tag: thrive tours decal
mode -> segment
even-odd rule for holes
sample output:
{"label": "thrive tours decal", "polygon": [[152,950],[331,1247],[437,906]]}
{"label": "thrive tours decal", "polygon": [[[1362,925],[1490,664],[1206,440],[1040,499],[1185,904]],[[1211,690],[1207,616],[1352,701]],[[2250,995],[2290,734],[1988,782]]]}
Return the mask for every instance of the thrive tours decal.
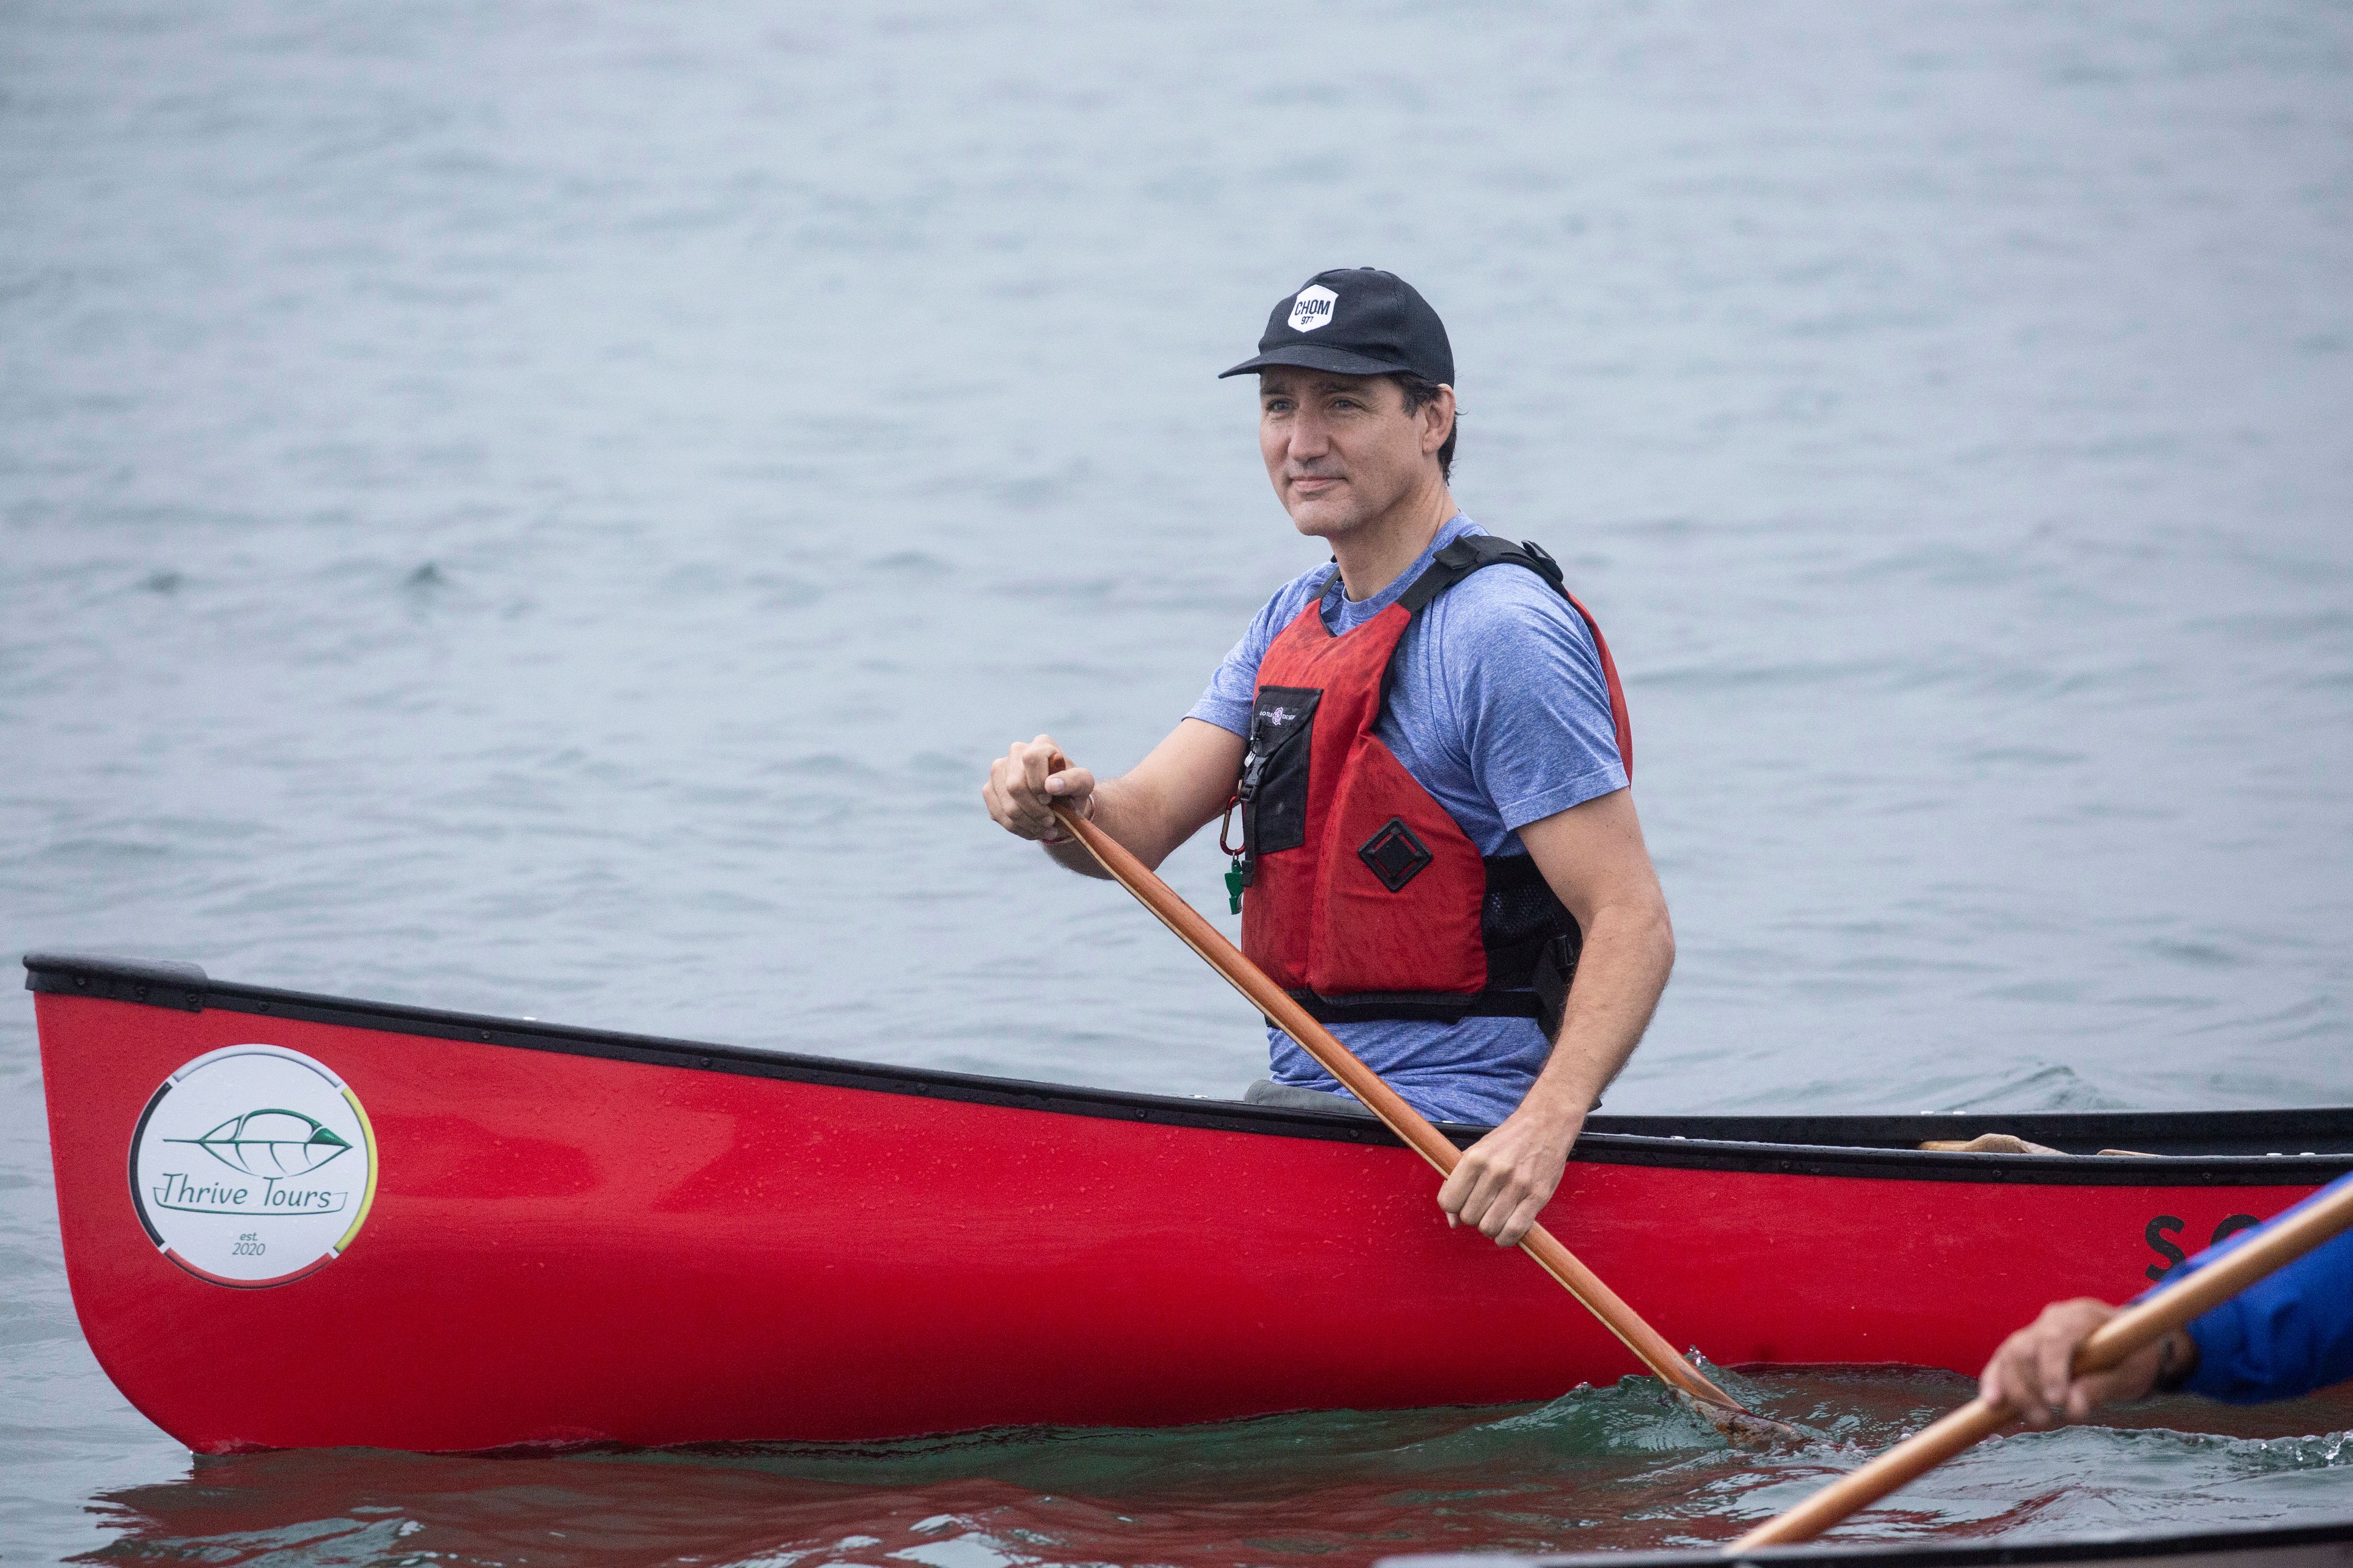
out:
{"label": "thrive tours decal", "polygon": [[377,1160],[372,1130],[356,1095],[323,1064],[298,1052],[266,1044],[231,1046],[200,1057],[174,1073],[153,1095],[133,1135],[130,1173],[134,1205],[149,1237],[167,1258],[197,1276],[226,1286],[258,1287],[286,1283],[320,1267],[346,1250],[366,1217],[375,1193]]}

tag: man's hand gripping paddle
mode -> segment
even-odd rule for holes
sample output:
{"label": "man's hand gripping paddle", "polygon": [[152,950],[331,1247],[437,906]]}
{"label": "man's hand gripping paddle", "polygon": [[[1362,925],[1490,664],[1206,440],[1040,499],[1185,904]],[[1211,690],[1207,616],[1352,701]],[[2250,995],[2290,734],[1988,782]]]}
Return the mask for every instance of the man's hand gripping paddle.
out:
{"label": "man's hand gripping paddle", "polygon": [[[1063,829],[1081,842],[1110,874],[1256,1007],[1300,1045],[1398,1136],[1445,1177],[1461,1159],[1456,1147],[1129,851],[1068,805],[1058,804],[1051,808]],[[1561,1243],[1539,1226],[1531,1227],[1519,1247],[1619,1338],[1655,1374],[1728,1437],[1751,1439],[1796,1435],[1795,1428],[1748,1411],[1693,1366]]]}

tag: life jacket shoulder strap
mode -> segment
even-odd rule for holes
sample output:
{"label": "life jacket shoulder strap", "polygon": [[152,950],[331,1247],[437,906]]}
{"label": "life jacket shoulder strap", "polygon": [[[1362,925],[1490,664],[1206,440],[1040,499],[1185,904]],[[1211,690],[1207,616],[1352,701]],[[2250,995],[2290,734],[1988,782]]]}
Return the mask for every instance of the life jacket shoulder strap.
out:
{"label": "life jacket shoulder strap", "polygon": [[[1473,574],[1491,565],[1508,564],[1523,567],[1542,578],[1584,621],[1593,639],[1603,673],[1622,767],[1630,781],[1632,775],[1632,741],[1630,721],[1621,682],[1609,645],[1594,617],[1566,586],[1565,573],[1551,554],[1531,540],[1515,543],[1493,535],[1471,534],[1459,538],[1435,553],[1430,565],[1406,589],[1398,602],[1416,619],[1433,600]],[[1385,704],[1395,665],[1384,675],[1382,696]]]}
{"label": "life jacket shoulder strap", "polygon": [[1496,564],[1519,565],[1537,574],[1566,599],[1565,574],[1549,553],[1532,541],[1516,544],[1494,535],[1469,534],[1456,540],[1435,553],[1430,565],[1401,594],[1398,603],[1416,617],[1437,597],[1479,570]]}

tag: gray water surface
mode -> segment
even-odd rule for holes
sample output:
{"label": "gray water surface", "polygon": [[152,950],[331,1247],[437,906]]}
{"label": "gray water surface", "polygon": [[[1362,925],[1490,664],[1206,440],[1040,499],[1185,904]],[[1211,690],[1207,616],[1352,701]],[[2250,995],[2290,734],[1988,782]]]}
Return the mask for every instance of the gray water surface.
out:
{"label": "gray water surface", "polygon": [[[2326,4],[2093,5],[688,7],[8,5],[0,26],[0,944],[194,959],[221,977],[876,1059],[1187,1093],[1232,1094],[1263,1061],[1253,1018],[1117,891],[1056,873],[988,826],[976,798],[987,757],[1041,729],[1113,772],[1166,731],[1271,587],[1311,563],[1258,470],[1248,388],[1211,377],[1248,351],[1273,298],[1322,267],[1376,263],[1414,279],[1448,319],[1466,409],[1456,494],[1486,526],[1549,545],[1611,635],[1634,708],[1640,802],[1682,942],[1674,986],[1612,1110],[2179,1108],[2353,1102],[2353,9]],[[224,1561],[573,1561],[549,1521],[487,1536],[427,1508],[453,1462],[301,1456],[200,1468],[119,1400],[79,1339],[58,1257],[30,1005],[0,1005],[0,1552],[33,1562],[103,1546]],[[822,1562],[1251,1561],[1441,1543],[1650,1544],[1728,1531],[1768,1477],[1733,1467],[1673,1509],[1630,1515],[1609,1447],[1546,1438],[1495,1465],[1543,1496],[1468,1503],[1372,1476],[1377,1521],[1279,1541],[1203,1492],[1134,1538],[1108,1526],[944,1555],[879,1521],[964,1516],[929,1470],[827,1471],[826,1526],[878,1521]],[[1986,1530],[2115,1528],[2126,1495],[2196,1521],[2278,1516],[2279,1487],[2353,1512],[2336,1437],[2275,1472],[2211,1445],[2286,1439],[2081,1434],[2031,1441],[2070,1457],[2033,1508],[1988,1498],[1931,1521]],[[548,1461],[616,1531],[610,1561],[667,1561],[660,1495],[586,1461]],[[784,1561],[799,1525],[752,1510],[704,1559]],[[203,1500],[227,1486],[285,1539],[228,1546]],[[1359,1440],[1305,1418],[1295,1500]],[[1219,857],[1197,842],[1167,871],[1197,904],[1221,910]],[[985,1484],[1018,1515],[1060,1488],[1010,1462]],[[375,1520],[381,1544],[303,1545],[319,1519]]]}

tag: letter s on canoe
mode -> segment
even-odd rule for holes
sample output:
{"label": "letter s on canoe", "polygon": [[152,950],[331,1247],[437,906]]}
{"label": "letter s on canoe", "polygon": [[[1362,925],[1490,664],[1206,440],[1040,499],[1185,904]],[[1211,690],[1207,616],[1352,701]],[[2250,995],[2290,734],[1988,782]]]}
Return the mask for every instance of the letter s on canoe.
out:
{"label": "letter s on canoe", "polygon": [[2143,1234],[2148,1246],[2164,1258],[2166,1262],[2147,1266],[2145,1270],[2146,1277],[2153,1281],[2160,1280],[2175,1267],[2186,1260],[2186,1254],[2168,1237],[2168,1233],[2179,1233],[2185,1222],[2178,1216],[2161,1215],[2150,1219]]}
{"label": "letter s on canoe", "polygon": [[[2169,1234],[2181,1232],[2185,1222],[2178,1216],[2161,1215],[2152,1218],[2145,1228],[2144,1237],[2148,1246],[2165,1259],[2164,1263],[2147,1266],[2145,1275],[2152,1281],[2161,1280],[2186,1259],[2185,1252],[2168,1238]],[[2218,1246],[2233,1234],[2258,1226],[2261,1223],[2254,1215],[2233,1213],[2217,1224],[2208,1242],[2209,1247]]]}

